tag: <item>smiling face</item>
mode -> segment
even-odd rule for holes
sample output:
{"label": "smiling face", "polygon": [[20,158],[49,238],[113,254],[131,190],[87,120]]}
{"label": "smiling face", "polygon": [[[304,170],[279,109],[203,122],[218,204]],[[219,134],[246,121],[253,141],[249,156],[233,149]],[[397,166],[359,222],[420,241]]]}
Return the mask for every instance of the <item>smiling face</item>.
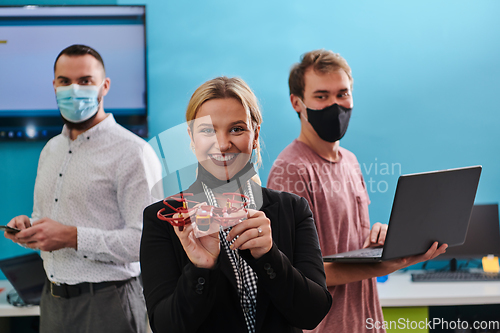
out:
{"label": "smiling face", "polygon": [[244,107],[237,99],[231,98],[226,98],[222,99],[215,99],[209,100],[203,103],[196,114],[196,117],[190,125],[188,129],[197,159],[204,168],[218,179],[222,180],[226,180],[230,179],[246,165],[251,157],[252,151],[257,141],[260,127],[253,128],[250,118]]}

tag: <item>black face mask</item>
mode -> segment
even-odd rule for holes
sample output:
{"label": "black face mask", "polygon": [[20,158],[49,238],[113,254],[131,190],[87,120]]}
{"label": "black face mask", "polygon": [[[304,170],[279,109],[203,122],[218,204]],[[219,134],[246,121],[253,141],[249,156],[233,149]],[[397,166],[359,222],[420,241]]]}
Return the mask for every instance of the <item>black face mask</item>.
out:
{"label": "black face mask", "polygon": [[312,126],[320,138],[328,142],[334,142],[340,140],[346,133],[352,110],[352,108],[345,108],[337,104],[334,104],[321,110],[314,110],[306,107],[308,121]]}

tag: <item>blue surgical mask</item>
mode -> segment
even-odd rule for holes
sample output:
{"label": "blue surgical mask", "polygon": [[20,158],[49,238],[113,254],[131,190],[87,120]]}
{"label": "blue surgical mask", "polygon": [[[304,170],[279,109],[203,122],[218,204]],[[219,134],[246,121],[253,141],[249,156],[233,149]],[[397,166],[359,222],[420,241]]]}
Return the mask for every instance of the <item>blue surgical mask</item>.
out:
{"label": "blue surgical mask", "polygon": [[58,107],[63,118],[72,123],[80,123],[89,119],[97,113],[99,106],[98,96],[100,89],[104,83],[98,86],[84,86],[76,84],[72,84],[68,86],[62,86],[56,87],[56,96]]}

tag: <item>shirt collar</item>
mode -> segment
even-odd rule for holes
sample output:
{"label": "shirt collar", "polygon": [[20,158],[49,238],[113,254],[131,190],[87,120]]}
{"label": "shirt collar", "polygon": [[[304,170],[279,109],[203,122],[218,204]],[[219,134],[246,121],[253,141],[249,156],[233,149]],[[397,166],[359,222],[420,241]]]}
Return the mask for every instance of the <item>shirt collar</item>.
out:
{"label": "shirt collar", "polygon": [[[93,136],[106,129],[116,124],[113,114],[109,113],[104,120],[103,120],[89,129],[79,135],[75,140],[75,141],[80,140],[82,140],[82,138],[90,138],[90,136]],[[66,124],[65,126],[64,124],[62,131],[62,135],[68,138],[69,140],[70,136],[70,131]]]}

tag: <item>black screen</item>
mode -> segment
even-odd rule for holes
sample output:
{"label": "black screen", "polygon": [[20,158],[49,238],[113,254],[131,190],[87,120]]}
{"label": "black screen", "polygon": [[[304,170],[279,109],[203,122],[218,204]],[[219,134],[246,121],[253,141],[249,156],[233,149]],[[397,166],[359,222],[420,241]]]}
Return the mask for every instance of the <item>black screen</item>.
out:
{"label": "black screen", "polygon": [[500,240],[499,221],[498,204],[492,204],[490,205],[474,205],[471,216],[465,242],[461,245],[448,248],[445,254],[439,256],[435,259],[450,259],[454,258],[459,259],[468,259],[481,258],[489,254],[500,255]]}

